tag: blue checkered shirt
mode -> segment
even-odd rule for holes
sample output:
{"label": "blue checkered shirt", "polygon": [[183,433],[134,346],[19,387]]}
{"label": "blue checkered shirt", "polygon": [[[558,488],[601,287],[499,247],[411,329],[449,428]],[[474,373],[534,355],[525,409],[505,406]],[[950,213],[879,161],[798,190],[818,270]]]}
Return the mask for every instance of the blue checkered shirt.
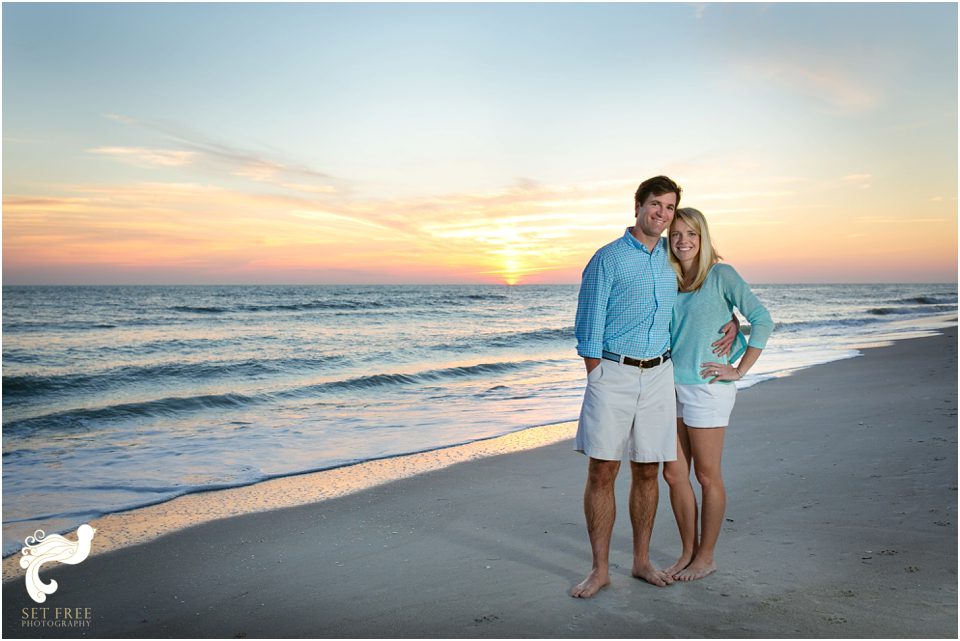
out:
{"label": "blue checkered shirt", "polygon": [[666,239],[661,238],[652,252],[632,235],[629,227],[623,236],[598,250],[584,269],[579,294],[575,325],[578,355],[589,358],[601,358],[604,350],[625,356],[642,359],[653,358],[665,352],[670,346],[670,326],[674,304],[677,298],[677,277],[667,260],[668,247]]}

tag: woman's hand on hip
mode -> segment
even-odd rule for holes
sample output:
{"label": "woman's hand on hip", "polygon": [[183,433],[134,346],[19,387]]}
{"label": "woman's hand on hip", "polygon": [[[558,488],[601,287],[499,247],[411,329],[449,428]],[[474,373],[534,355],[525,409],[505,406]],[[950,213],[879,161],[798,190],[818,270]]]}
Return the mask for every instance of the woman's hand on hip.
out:
{"label": "woman's hand on hip", "polygon": [[732,365],[715,362],[705,362],[701,364],[700,378],[710,378],[709,383],[713,383],[719,381],[734,381],[738,380],[742,377],[738,369]]}

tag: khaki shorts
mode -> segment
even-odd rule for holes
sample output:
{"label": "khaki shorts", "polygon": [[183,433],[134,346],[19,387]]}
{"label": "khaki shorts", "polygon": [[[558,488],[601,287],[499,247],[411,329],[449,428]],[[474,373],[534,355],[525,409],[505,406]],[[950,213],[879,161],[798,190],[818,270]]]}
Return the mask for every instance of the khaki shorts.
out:
{"label": "khaki shorts", "polygon": [[576,450],[596,459],[621,461],[627,450],[630,460],[637,462],[655,462],[676,460],[677,429],[673,363],[668,361],[654,368],[644,369],[604,359],[588,376],[576,439]]}

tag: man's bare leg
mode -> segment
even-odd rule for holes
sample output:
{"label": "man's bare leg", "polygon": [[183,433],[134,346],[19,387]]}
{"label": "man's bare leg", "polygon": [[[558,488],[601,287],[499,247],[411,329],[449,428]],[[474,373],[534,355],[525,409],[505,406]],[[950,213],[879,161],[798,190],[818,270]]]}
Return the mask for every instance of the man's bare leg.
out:
{"label": "man's bare leg", "polygon": [[589,458],[588,476],[584,496],[584,509],[593,558],[593,566],[589,575],[569,592],[571,596],[579,598],[588,598],[610,583],[609,572],[609,550],[616,513],[614,483],[620,467],[620,461],[606,461]]}
{"label": "man's bare leg", "polygon": [[696,554],[698,543],[698,511],[697,500],[690,479],[690,447],[687,428],[681,419],[677,419],[678,448],[678,460],[664,462],[663,475],[668,484],[671,504],[680,535],[682,550],[680,556],[674,564],[664,570],[665,575],[673,576],[688,566]]}
{"label": "man's bare leg", "polygon": [[695,474],[701,486],[702,500],[702,529],[699,547],[690,564],[676,575],[677,580],[690,581],[704,578],[716,570],[714,555],[716,545],[722,525],[725,511],[726,497],[721,468],[722,451],[725,428],[720,427],[703,429],[691,428],[689,432]]}
{"label": "man's bare leg", "polygon": [[660,463],[641,463],[631,462],[632,479],[629,506],[633,530],[634,552],[633,575],[656,586],[663,587],[673,582],[672,578],[656,568],[651,562],[649,556],[649,547],[659,496],[658,476]]}

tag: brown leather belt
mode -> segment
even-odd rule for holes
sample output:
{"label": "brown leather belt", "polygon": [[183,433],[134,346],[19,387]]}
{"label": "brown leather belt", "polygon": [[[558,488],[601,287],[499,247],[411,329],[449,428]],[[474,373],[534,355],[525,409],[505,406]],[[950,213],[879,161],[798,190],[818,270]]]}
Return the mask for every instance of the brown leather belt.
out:
{"label": "brown leather belt", "polygon": [[608,351],[603,351],[602,355],[604,359],[611,360],[625,365],[634,366],[645,369],[656,367],[670,359],[670,351],[668,350],[662,355],[651,359],[641,360],[619,355]]}

